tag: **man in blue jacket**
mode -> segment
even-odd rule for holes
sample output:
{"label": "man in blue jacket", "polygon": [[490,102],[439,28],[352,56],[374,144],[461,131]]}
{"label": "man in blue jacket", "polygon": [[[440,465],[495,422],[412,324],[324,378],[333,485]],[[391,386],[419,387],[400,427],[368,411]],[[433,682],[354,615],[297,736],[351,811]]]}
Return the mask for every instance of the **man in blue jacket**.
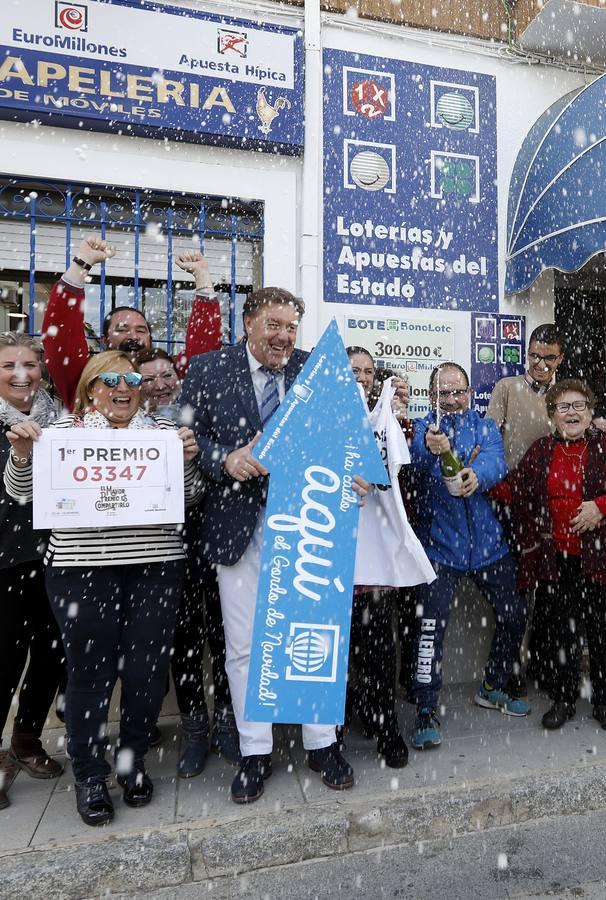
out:
{"label": "man in blue jacket", "polygon": [[[462,578],[469,576],[493,608],[496,626],[483,681],[475,698],[478,705],[515,716],[525,716],[531,710],[525,701],[510,697],[505,688],[519,653],[526,622],[525,603],[517,593],[515,565],[486,492],[507,475],[502,438],[493,420],[483,418],[470,407],[470,389],[467,373],[455,363],[447,362],[435,369],[430,378],[429,393],[433,411],[416,423],[411,455],[418,491],[419,537],[436,570],[437,580],[418,589],[419,603],[422,609],[417,622],[415,691],[417,714],[413,745],[418,749],[426,749],[441,744],[436,711],[442,680],[443,641],[453,598]],[[440,456],[452,450],[463,465],[455,487],[457,496],[450,492],[442,474]]]}

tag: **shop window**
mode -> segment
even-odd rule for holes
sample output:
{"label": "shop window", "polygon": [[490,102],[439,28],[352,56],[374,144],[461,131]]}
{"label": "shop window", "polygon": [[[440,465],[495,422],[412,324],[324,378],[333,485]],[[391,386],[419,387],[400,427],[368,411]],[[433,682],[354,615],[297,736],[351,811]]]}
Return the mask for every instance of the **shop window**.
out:
{"label": "shop window", "polygon": [[104,315],[117,305],[131,305],[142,310],[152,325],[155,343],[175,352],[183,342],[194,295],[192,279],[176,266],[174,260],[180,252],[199,248],[209,261],[209,268],[221,302],[226,341],[236,342],[241,333],[241,308],[247,294],[261,285],[263,241],[263,204],[226,198],[76,184],[61,184],[6,178],[0,180],[0,330],[22,328],[35,335],[40,332],[44,309],[52,284],[65,270],[83,235],[99,233],[117,247],[116,256],[101,267],[100,273],[86,286],[85,318],[90,327],[91,341],[98,340]]}

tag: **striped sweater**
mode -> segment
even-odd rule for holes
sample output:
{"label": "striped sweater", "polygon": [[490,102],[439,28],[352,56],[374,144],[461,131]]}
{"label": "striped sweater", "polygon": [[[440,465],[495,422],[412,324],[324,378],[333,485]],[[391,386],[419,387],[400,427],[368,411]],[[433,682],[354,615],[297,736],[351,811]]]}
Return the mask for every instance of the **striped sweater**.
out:
{"label": "striped sweater", "polygon": [[[94,529],[58,529],[52,531],[45,559],[46,563],[56,567],[92,567],[142,564],[185,559],[182,536],[183,525],[152,525],[135,527]],[[16,467],[10,455],[4,473],[4,482],[8,495],[22,503],[31,502],[33,493],[33,472],[31,464],[25,467]],[[184,466],[184,493],[186,507],[195,504],[202,497],[204,485],[195,462],[190,462]],[[69,416],[53,424],[52,428],[69,428],[74,426],[75,417]],[[155,427],[175,429],[176,425],[167,419],[155,417]]]}

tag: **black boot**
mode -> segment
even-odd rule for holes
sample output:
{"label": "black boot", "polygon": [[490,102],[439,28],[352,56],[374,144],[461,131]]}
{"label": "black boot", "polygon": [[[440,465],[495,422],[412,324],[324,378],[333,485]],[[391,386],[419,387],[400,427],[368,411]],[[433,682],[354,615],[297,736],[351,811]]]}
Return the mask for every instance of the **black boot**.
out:
{"label": "black boot", "polygon": [[378,754],[385,762],[386,766],[393,768],[402,768],[406,766],[408,762],[408,749],[400,731],[399,724],[395,712],[386,716],[384,720],[379,723],[377,734],[377,750]]}
{"label": "black boot", "polygon": [[206,707],[204,709],[191,715],[181,715],[181,721],[183,736],[182,752],[178,765],[178,773],[180,778],[191,778],[200,774],[204,770],[209,750],[209,719]]}
{"label": "black boot", "polygon": [[556,730],[562,727],[568,720],[573,718],[576,712],[575,705],[561,701],[555,701],[550,709],[546,712],[542,718],[542,724],[545,729],[552,730]]}

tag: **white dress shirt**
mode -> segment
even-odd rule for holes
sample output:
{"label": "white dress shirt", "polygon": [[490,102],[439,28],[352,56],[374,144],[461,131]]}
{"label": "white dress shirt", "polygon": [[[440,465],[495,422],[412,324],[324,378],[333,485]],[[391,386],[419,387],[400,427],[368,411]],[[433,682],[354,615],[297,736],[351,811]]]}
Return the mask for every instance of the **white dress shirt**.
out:
{"label": "white dress shirt", "polygon": [[[246,349],[257,404],[260,410],[265,385],[267,378],[266,373],[261,370],[263,364],[257,360],[251,352],[247,342]],[[285,394],[285,381],[284,370],[275,370],[276,381],[280,403],[283,401]]]}

